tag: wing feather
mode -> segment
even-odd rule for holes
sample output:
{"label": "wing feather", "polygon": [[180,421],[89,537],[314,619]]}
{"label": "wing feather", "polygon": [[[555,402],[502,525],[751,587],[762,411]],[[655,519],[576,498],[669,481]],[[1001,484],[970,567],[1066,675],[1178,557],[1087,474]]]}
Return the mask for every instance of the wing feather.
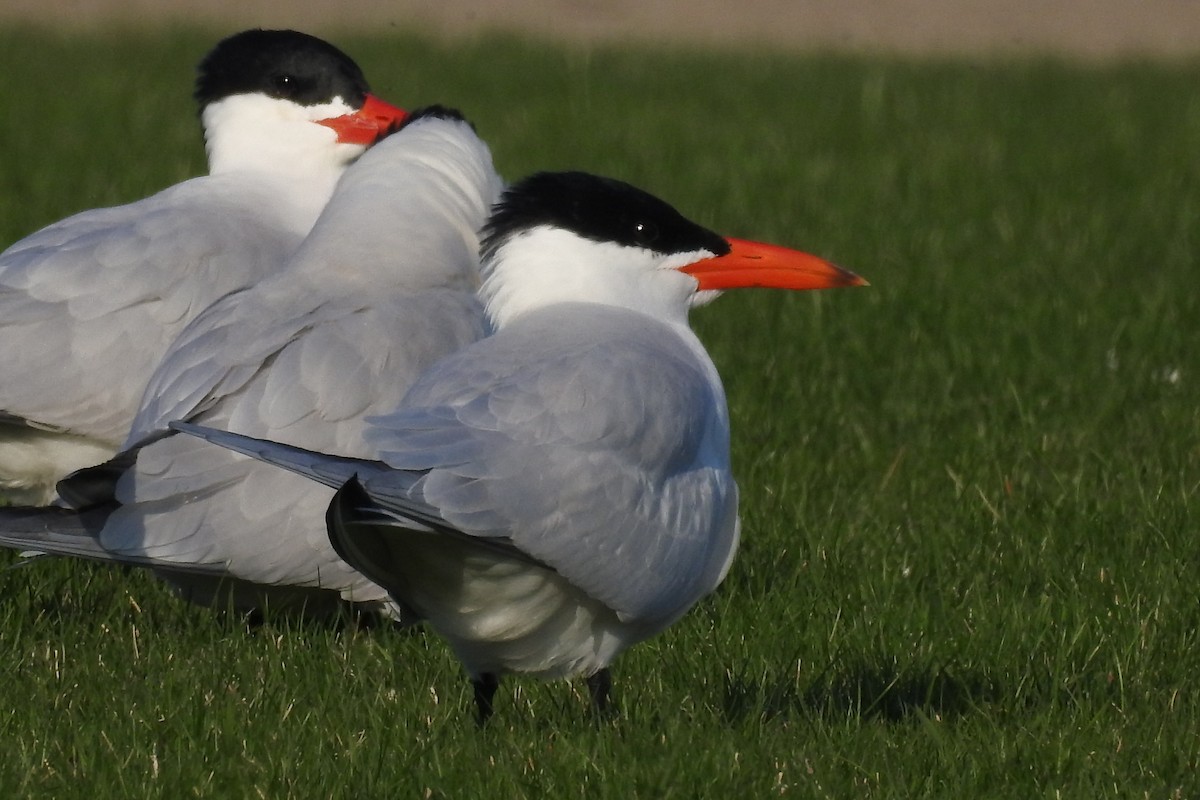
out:
{"label": "wing feather", "polygon": [[207,176],[182,183],[142,201],[119,207],[86,211],[33,234],[0,254],[0,375],[0,409],[118,444],[131,422],[142,389],[171,340],[194,315],[227,293],[255,282],[281,266],[299,244],[311,218],[300,225],[287,220],[286,208],[267,202],[275,190],[287,194],[291,185],[249,181],[240,176]]}
{"label": "wing feather", "polygon": [[[442,357],[478,339],[483,333],[482,311],[474,292],[479,230],[498,186],[487,151],[465,124],[455,134],[413,126],[378,144],[347,172],[313,232],[286,269],[241,292],[229,295],[196,319],[178,339],[150,381],[127,445],[133,447],[153,437],[117,485],[119,507],[103,532],[105,544],[125,553],[150,553],[167,562],[196,559],[225,566],[231,576],[260,585],[320,586],[360,600],[384,600],[387,594],[339,559],[329,543],[323,517],[334,491],[187,436],[162,434],[174,420],[184,420],[340,455],[366,457],[374,454],[363,438],[366,416],[395,408],[418,375]],[[421,242],[444,243],[445,235],[408,239],[409,232],[429,226],[450,231],[457,244],[451,249],[426,250]],[[471,145],[449,150],[450,161],[430,158],[447,152],[440,140],[459,137]]]}
{"label": "wing feather", "polygon": [[[729,471],[724,402],[708,364],[673,329],[640,315],[616,310],[559,309],[530,315],[491,338],[439,364],[410,391],[403,410],[377,419],[368,435],[392,470],[365,478],[364,489],[383,507],[403,515],[417,506],[433,507],[446,525],[474,537],[506,539],[530,557],[549,565],[581,589],[627,618],[670,619],[715,587],[736,544],[736,488]],[[484,385],[471,386],[463,376],[491,375]]]}

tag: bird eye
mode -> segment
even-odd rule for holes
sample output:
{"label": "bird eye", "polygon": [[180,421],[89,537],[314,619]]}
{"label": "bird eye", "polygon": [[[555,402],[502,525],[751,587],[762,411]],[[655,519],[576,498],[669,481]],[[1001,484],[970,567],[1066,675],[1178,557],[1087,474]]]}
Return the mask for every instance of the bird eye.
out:
{"label": "bird eye", "polygon": [[656,227],[651,223],[644,221],[638,221],[634,223],[634,237],[637,244],[644,246],[651,244],[658,238],[658,232]]}
{"label": "bird eye", "polygon": [[292,75],[284,74],[273,76],[272,81],[274,89],[281,94],[287,94],[292,87],[293,81]]}

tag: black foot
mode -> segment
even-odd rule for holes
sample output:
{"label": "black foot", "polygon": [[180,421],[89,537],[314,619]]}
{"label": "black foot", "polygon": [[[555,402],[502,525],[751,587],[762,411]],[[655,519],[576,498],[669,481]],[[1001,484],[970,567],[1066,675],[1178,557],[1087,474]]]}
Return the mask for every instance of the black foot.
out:
{"label": "black foot", "polygon": [[477,722],[481,727],[493,713],[493,699],[499,685],[498,677],[492,673],[484,673],[476,680],[472,680],[477,714]]}
{"label": "black foot", "polygon": [[616,714],[616,709],[614,704],[610,702],[610,693],[612,685],[612,678],[609,668],[603,668],[585,679],[590,695],[593,709],[600,718],[610,718]]}

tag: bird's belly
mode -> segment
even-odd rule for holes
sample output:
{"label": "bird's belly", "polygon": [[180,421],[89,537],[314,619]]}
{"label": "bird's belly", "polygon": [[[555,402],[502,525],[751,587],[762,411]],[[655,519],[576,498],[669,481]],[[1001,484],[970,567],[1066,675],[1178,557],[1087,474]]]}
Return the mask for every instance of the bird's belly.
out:
{"label": "bird's belly", "polygon": [[610,664],[621,651],[656,632],[656,628],[622,622],[614,611],[577,589],[553,570],[497,550],[436,535],[413,534],[405,543],[399,599],[423,616],[448,642],[472,675],[513,672],[547,678],[589,675]]}

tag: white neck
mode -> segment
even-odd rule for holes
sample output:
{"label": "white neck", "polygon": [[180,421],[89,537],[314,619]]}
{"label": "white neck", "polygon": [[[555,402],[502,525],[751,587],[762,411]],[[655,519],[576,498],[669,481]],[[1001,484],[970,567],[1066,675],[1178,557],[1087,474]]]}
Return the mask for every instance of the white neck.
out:
{"label": "white neck", "polygon": [[340,99],[323,105],[304,107],[291,102],[255,93],[226,97],[205,107],[201,116],[205,136],[210,175],[240,171],[258,171],[306,178],[315,186],[326,186],[330,192],[342,171],[365,150],[362,146],[338,143],[335,131],[314,121],[350,114],[354,110]]}
{"label": "white neck", "polygon": [[697,281],[676,268],[712,254],[703,252],[665,256],[640,248],[587,240],[569,231],[543,226],[519,233],[503,243],[483,269],[485,280],[480,292],[493,325],[499,329],[524,313],[553,303],[578,302],[616,306],[641,312],[667,323],[687,328],[687,313],[696,292]]}

